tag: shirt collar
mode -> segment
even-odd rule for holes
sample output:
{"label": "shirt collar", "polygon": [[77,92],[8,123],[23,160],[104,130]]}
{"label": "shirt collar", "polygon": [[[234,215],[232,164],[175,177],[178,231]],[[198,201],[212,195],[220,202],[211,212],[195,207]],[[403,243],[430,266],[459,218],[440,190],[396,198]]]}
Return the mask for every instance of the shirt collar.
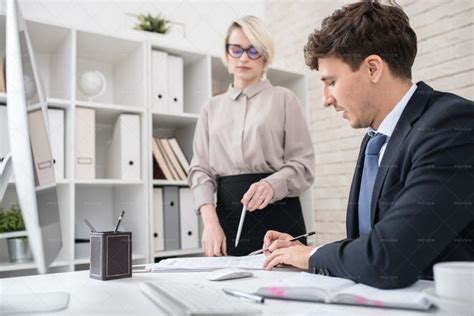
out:
{"label": "shirt collar", "polygon": [[368,128],[368,132],[369,136],[373,136],[378,133],[381,133],[385,135],[390,138],[400,118],[400,117],[409,101],[416,90],[418,86],[414,83],[406,93],[395,106],[392,110],[384,119],[377,130],[376,130],[371,127]]}
{"label": "shirt collar", "polygon": [[231,99],[235,101],[238,97],[242,94],[246,95],[249,99],[264,89],[272,86],[270,82],[267,80],[263,80],[251,85],[242,90],[236,89],[238,88],[233,87],[233,84],[230,84],[227,93]]}

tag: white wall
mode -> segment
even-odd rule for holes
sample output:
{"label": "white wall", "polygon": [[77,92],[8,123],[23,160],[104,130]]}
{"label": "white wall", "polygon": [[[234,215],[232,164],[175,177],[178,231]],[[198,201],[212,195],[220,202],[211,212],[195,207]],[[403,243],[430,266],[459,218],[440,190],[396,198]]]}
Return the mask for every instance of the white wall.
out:
{"label": "white wall", "polygon": [[[127,35],[136,23],[136,18],[129,14],[155,14],[160,13],[170,20],[185,23],[185,37],[183,38],[183,28],[178,25],[173,25],[174,29],[163,40],[168,42],[175,41],[182,45],[208,53],[220,54],[220,49],[225,31],[233,19],[246,15],[254,15],[263,18],[264,0],[235,0],[219,1],[187,0],[181,1],[171,0],[55,0],[18,0],[25,18],[59,25],[108,34]],[[5,0],[0,0],[0,13],[5,11]]]}

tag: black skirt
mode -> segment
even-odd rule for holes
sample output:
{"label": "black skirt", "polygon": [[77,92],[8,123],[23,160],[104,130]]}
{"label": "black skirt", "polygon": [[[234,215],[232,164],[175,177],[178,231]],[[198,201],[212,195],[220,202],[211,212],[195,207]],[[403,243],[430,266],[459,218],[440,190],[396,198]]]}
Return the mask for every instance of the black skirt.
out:
{"label": "black skirt", "polygon": [[[218,178],[217,199],[217,205],[216,209],[219,220],[226,236],[227,244],[227,254],[234,256],[244,256],[255,250],[262,248],[264,235],[269,230],[274,230],[287,233],[293,236],[300,235],[306,233],[305,224],[300,202],[298,197],[288,197],[269,205],[264,209],[251,212],[247,212],[243,226],[239,243],[237,249],[235,246],[236,235],[243,205],[239,202],[252,184],[270,175],[271,174],[243,174],[245,175],[228,176]],[[306,239],[302,239],[302,243],[306,244]]]}

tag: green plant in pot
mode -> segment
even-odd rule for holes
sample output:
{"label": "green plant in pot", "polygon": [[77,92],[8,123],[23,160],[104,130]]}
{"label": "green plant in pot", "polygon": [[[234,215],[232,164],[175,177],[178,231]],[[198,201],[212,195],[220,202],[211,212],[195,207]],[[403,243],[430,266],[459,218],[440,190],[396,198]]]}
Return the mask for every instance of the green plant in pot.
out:
{"label": "green plant in pot", "polygon": [[[0,233],[6,233],[18,231],[24,231],[25,227],[22,215],[20,208],[18,204],[14,204],[9,210],[5,210],[2,208],[0,208]],[[7,242],[9,254],[10,262],[25,262],[32,261],[32,256],[27,237],[23,236],[21,237],[15,237],[7,238]]]}
{"label": "green plant in pot", "polygon": [[164,34],[169,30],[170,26],[170,21],[163,18],[160,14],[153,16],[150,14],[145,15],[141,14],[139,15],[134,15],[138,18],[138,23],[135,27],[135,29],[140,30],[157,33]]}

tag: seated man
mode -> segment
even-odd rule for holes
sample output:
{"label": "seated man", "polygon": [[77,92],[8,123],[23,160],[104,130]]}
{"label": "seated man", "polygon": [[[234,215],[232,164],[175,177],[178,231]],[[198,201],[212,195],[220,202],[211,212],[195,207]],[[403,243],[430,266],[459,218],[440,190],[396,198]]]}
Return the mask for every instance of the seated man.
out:
{"label": "seated man", "polygon": [[407,286],[419,279],[432,279],[432,266],[439,261],[474,261],[474,102],[455,95],[436,91],[423,82],[411,83],[411,70],[417,50],[417,39],[406,14],[397,6],[383,5],[376,1],[352,3],[336,11],[322,22],[322,28],[311,33],[304,49],[306,64],[320,73],[323,87],[323,102],[326,107],[333,106],[353,128],[368,128],[367,135],[363,138],[350,193],[346,220],[347,238],[315,248],[289,241],[292,236],[274,231],[267,232],[263,242],[267,257],[265,263],[267,270],[278,264],[290,264],[316,273],[345,278],[379,288],[395,288]]}

